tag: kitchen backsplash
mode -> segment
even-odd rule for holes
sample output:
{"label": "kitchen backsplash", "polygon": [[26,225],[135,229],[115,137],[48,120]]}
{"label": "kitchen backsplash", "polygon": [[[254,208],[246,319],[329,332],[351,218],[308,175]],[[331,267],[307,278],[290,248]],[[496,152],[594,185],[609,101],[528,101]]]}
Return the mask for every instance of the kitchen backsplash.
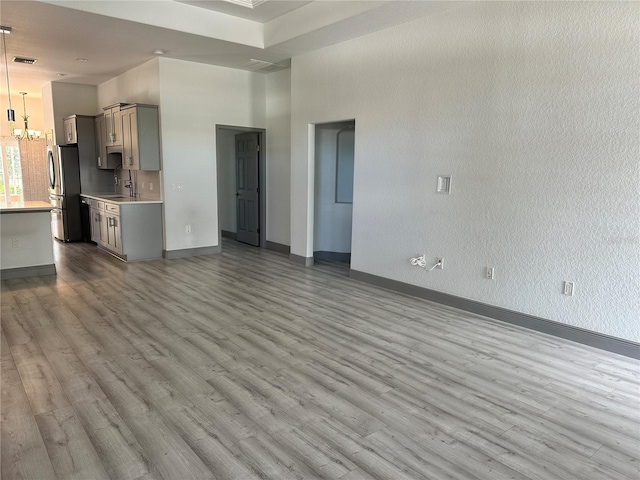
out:
{"label": "kitchen backsplash", "polygon": [[[142,197],[148,199],[161,200],[160,181],[160,172],[156,171],[131,171],[131,179],[137,179],[137,193]],[[129,195],[129,189],[124,186],[128,182],[129,176],[129,170],[118,170],[117,172],[120,178],[120,183],[116,188],[116,192],[123,195]]]}

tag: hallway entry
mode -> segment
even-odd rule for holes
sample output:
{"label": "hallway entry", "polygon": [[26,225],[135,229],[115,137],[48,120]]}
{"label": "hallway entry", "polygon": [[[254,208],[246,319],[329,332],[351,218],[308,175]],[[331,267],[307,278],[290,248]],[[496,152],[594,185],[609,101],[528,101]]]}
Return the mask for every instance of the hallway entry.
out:
{"label": "hallway entry", "polygon": [[351,254],[352,218],[355,139],[355,120],[331,123],[318,124],[315,128],[314,241],[314,261],[321,260],[337,261],[349,263]]}
{"label": "hallway entry", "polygon": [[266,130],[248,127],[216,125],[216,149],[218,181],[218,212],[220,236],[231,238],[250,245],[262,247],[266,246],[265,232],[266,218],[266,188],[264,171],[266,171],[265,146]]}

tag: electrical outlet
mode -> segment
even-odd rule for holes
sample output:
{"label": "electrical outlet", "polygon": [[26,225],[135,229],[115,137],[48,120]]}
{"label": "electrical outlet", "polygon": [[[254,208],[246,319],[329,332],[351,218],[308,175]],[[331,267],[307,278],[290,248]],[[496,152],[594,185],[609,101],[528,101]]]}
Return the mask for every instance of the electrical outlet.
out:
{"label": "electrical outlet", "polygon": [[149,190],[152,191],[153,189],[153,183],[150,182],[149,185]]}
{"label": "electrical outlet", "polygon": [[486,267],[486,278],[492,280],[495,278],[495,274],[494,267]]}
{"label": "electrical outlet", "polygon": [[444,258],[437,258],[437,260],[438,264],[436,268],[439,269],[443,269],[444,267]]}
{"label": "electrical outlet", "polygon": [[186,231],[186,233],[191,233],[191,225],[187,224],[189,225],[186,225],[185,229]]}
{"label": "electrical outlet", "polygon": [[563,294],[569,296],[573,296],[575,288],[574,283],[575,282],[571,282],[565,281],[564,284],[563,290]]}
{"label": "electrical outlet", "polygon": [[12,237],[11,240],[11,248],[15,249],[19,249],[21,247],[20,238],[16,237]]}

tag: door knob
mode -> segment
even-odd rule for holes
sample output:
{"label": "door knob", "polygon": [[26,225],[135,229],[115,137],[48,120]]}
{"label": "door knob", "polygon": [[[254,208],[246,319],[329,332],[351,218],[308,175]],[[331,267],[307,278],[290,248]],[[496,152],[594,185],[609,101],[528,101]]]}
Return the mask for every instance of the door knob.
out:
{"label": "door knob", "polygon": [[240,194],[240,193],[237,192],[235,195],[236,197],[241,195]]}

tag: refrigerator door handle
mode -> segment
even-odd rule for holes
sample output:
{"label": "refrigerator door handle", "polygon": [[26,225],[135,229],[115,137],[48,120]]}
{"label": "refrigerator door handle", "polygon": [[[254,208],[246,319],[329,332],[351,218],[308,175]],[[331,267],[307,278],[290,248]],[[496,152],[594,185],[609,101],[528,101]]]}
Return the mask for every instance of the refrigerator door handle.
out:
{"label": "refrigerator door handle", "polygon": [[48,150],[49,176],[50,189],[54,189],[55,185],[55,169],[53,152],[50,150]]}

